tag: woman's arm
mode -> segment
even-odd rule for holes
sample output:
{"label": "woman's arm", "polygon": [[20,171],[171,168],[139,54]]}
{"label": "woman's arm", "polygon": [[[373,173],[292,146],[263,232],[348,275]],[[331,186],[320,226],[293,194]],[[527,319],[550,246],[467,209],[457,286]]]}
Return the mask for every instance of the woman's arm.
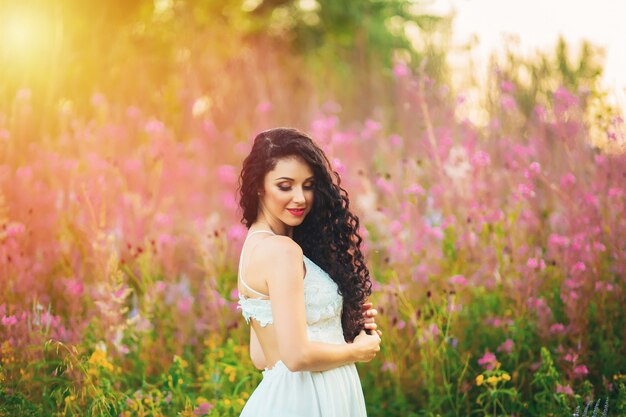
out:
{"label": "woman's arm", "polygon": [[262,370],[266,368],[267,364],[265,356],[257,336],[252,326],[250,326],[250,356],[252,361],[254,365],[257,369]]}
{"label": "woman's arm", "polygon": [[368,335],[363,331],[351,344],[334,344],[309,341],[306,329],[306,318],[303,281],[304,275],[302,250],[292,239],[282,236],[276,236],[265,239],[269,243],[259,250],[262,263],[261,273],[266,277],[272,301],[272,311],[280,357],[287,367],[293,371],[319,371],[331,369],[350,363],[370,361],[380,349],[380,338],[378,334]]}

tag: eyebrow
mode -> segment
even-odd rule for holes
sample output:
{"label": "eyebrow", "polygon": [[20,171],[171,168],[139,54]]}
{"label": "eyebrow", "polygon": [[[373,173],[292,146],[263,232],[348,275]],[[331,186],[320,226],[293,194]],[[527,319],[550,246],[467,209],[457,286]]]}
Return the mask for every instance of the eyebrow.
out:
{"label": "eyebrow", "polygon": [[[278,177],[280,178],[276,178],[275,181],[282,180],[287,180],[294,181],[294,179],[287,177]],[[312,176],[308,178],[304,181],[313,180],[314,178],[314,176]]]}

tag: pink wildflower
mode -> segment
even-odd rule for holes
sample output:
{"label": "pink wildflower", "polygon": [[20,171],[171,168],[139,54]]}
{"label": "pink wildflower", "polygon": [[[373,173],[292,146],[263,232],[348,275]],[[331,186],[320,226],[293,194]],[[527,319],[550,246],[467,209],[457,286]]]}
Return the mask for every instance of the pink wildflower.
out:
{"label": "pink wildflower", "polygon": [[485,369],[490,370],[494,369],[497,361],[495,354],[491,353],[488,349],[483,356],[478,360],[478,364],[484,367]]}
{"label": "pink wildflower", "polygon": [[381,368],[381,372],[396,372],[397,368],[397,365],[391,362],[387,361],[386,361],[382,364]]}
{"label": "pink wildflower", "polygon": [[382,177],[379,177],[376,181],[375,183],[378,188],[382,191],[387,194],[391,194],[394,192],[394,188],[393,184]]}
{"label": "pink wildflower", "polygon": [[472,156],[471,160],[472,164],[476,167],[483,167],[491,164],[491,159],[489,153],[485,152],[486,151],[479,150]]}
{"label": "pink wildflower", "polygon": [[595,251],[604,252],[606,251],[606,249],[605,245],[599,242],[594,242],[593,246]]}
{"label": "pink wildflower", "polygon": [[517,190],[522,196],[531,198],[535,196],[535,193],[533,189],[532,185],[521,183],[519,184],[518,185]]}
{"label": "pink wildflower", "polygon": [[561,86],[555,91],[554,96],[555,101],[565,107],[565,108],[573,106],[578,104],[578,98],[574,95],[566,88]]}
{"label": "pink wildflower", "polygon": [[406,326],[406,322],[402,320],[401,320],[396,324],[396,328],[399,330],[401,330],[405,328]]}
{"label": "pink wildflower", "polygon": [[393,147],[397,147],[401,146],[403,142],[403,138],[400,136],[395,134],[393,135],[392,135],[388,138],[390,142]]}
{"label": "pink wildflower", "polygon": [[618,188],[611,187],[608,191],[608,197],[612,198],[613,197],[620,197],[622,193],[622,191]]}
{"label": "pink wildflower", "polygon": [[512,353],[514,347],[514,343],[512,339],[508,338],[497,348],[498,353],[499,352],[503,352],[508,354]]}
{"label": "pink wildflower", "polygon": [[581,376],[584,376],[588,374],[589,373],[588,368],[584,365],[579,365],[574,368],[574,374]]}
{"label": "pink wildflower", "polygon": [[500,85],[501,90],[506,93],[512,93],[515,89],[515,85],[509,81],[505,80],[503,80]]}
{"label": "pink wildflower", "polygon": [[418,184],[414,184],[404,189],[404,195],[411,195],[409,194],[416,195],[423,195],[425,194],[425,190]]}
{"label": "pink wildflower", "polygon": [[160,121],[156,119],[150,119],[146,124],[144,128],[146,133],[151,134],[159,134],[164,132],[165,130],[165,125]]}
{"label": "pink wildflower", "polygon": [[508,111],[513,110],[515,110],[517,107],[515,99],[511,96],[507,94],[505,94],[501,97],[500,102],[500,106],[501,104],[502,108]]}
{"label": "pink wildflower", "polygon": [[234,225],[229,229],[227,234],[230,240],[242,240],[246,234],[247,229],[242,225]]}
{"label": "pink wildflower", "polygon": [[66,289],[69,295],[73,296],[74,297],[80,297],[83,293],[84,288],[82,283],[78,280],[70,280],[66,282],[65,283]]}
{"label": "pink wildflower", "polygon": [[536,105],[534,109],[534,112],[537,117],[541,120],[545,119],[547,115],[547,111],[545,107],[541,105]]}
{"label": "pink wildflower", "polygon": [[537,162],[532,162],[530,165],[530,171],[537,175],[541,173],[541,167],[539,163]]}
{"label": "pink wildflower", "polygon": [[467,279],[462,275],[453,275],[455,276],[450,277],[448,281],[448,283],[452,285],[465,286],[467,283]]}
{"label": "pink wildflower", "polygon": [[17,324],[18,321],[14,314],[10,316],[3,316],[1,320],[1,323],[2,325],[8,327]]}
{"label": "pink wildflower", "polygon": [[178,310],[183,314],[189,314],[191,310],[193,303],[193,297],[189,296],[183,296],[178,300],[177,305]]}
{"label": "pink wildflower", "polygon": [[556,392],[565,394],[569,396],[573,396],[574,394],[572,388],[568,385],[563,386],[563,385],[557,383]]}
{"label": "pink wildflower", "polygon": [[256,111],[260,113],[266,113],[272,110],[272,103],[268,101],[264,101],[260,103],[259,103],[256,108]]}
{"label": "pink wildflower", "polygon": [[564,332],[565,331],[565,327],[563,324],[559,323],[554,323],[556,324],[551,325],[549,331],[553,334],[560,334]]}
{"label": "pink wildflower", "polygon": [[586,269],[586,267],[584,263],[582,262],[577,262],[572,268],[572,273],[585,271]]}
{"label": "pink wildflower", "polygon": [[393,73],[395,77],[399,78],[403,78],[409,75],[410,73],[408,66],[404,63],[403,62],[399,62],[394,65],[393,69]]}
{"label": "pink wildflower", "polygon": [[567,187],[574,184],[576,182],[576,178],[573,173],[569,173],[564,175],[563,175],[560,180],[561,187]]}
{"label": "pink wildflower", "polygon": [[194,409],[193,413],[197,416],[204,416],[209,413],[209,412],[214,406],[213,404],[206,402],[204,402]]}
{"label": "pink wildflower", "polygon": [[8,226],[5,231],[6,237],[10,237],[18,235],[24,233],[25,229],[25,225],[21,223],[11,222]]}
{"label": "pink wildflower", "polygon": [[235,184],[238,177],[234,166],[228,165],[221,165],[217,167],[217,176],[220,182],[226,184]]}
{"label": "pink wildflower", "polygon": [[332,162],[333,169],[341,175],[343,175],[345,172],[345,166],[340,159],[336,158],[334,158],[333,157]]}

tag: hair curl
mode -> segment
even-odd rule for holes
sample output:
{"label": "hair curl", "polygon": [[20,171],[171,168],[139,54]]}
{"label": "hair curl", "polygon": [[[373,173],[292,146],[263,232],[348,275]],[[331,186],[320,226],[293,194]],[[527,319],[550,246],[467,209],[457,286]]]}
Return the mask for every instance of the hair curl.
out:
{"label": "hair curl", "polygon": [[350,211],[348,194],[340,185],[341,181],[338,173],[332,170],[331,164],[322,150],[304,133],[292,128],[276,128],[259,133],[255,138],[251,153],[245,158],[239,180],[240,206],[243,212],[242,222],[248,228],[256,221],[259,207],[258,191],[263,188],[263,182],[266,174],[275,168],[278,160],[289,157],[297,157],[307,163],[313,172],[315,178],[313,207],[302,223],[293,229],[293,240],[301,246],[305,255],[328,273],[338,286],[338,292],[343,298],[342,323],[344,338],[351,343],[363,327],[362,305],[371,293],[371,285],[370,275],[360,248],[362,239],[358,232],[360,219]]}

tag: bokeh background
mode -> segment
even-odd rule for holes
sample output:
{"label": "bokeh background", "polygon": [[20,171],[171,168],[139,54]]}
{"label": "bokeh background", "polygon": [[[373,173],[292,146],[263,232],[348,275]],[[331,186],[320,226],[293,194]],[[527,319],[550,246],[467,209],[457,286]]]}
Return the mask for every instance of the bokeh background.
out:
{"label": "bokeh background", "polygon": [[626,415],[626,242],[626,135],[625,131],[620,26],[626,13],[616,2],[523,2],[384,0],[106,0],[0,1],[0,416],[237,416],[262,375],[250,364],[247,327],[236,309],[236,261],[246,230],[240,222],[236,191],[240,166],[257,132],[275,126],[293,126],[308,132],[327,152],[360,219],[384,344],[376,360],[358,366],[370,416],[565,416],[590,403],[611,415]]}

